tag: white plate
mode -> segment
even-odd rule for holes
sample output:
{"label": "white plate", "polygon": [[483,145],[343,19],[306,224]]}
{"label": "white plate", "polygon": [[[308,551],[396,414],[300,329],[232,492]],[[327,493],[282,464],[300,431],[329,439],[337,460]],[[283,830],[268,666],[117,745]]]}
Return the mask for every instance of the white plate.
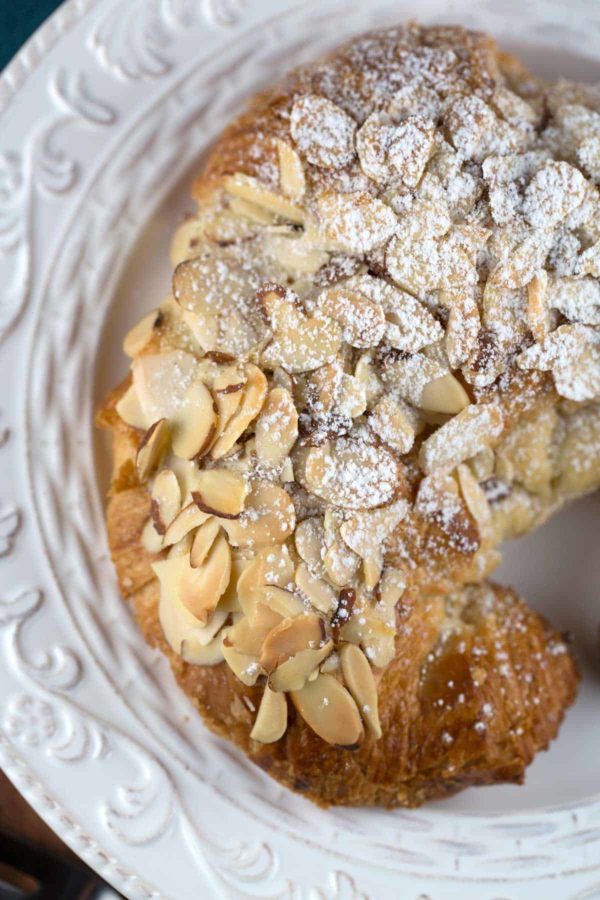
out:
{"label": "white plate", "polygon": [[[493,900],[539,896],[588,900],[600,896],[600,678],[597,647],[599,564],[597,537],[598,497],[578,504],[531,538],[508,550],[503,574],[573,634],[586,678],[578,706],[570,712],[558,742],[531,767],[525,788],[503,787],[474,791],[415,812],[340,809],[324,812],[279,787],[227,745],[209,735],[175,686],[163,660],[144,645],[118,595],[107,554],[98,481],[106,483],[107,457],[92,426],[93,407],[126,368],[118,343],[127,326],[159,296],[168,279],[167,237],[186,206],[187,186],[199,156],[246,96],[298,60],[374,23],[399,21],[415,13],[414,3],[250,0],[69,0],[31,40],[0,78],[0,357],[2,442],[0,464],[0,759],[11,780],[68,844],[127,896],[138,898],[278,898],[328,900],[475,898]],[[600,78],[600,11],[594,2],[422,2],[418,11],[423,19],[449,19],[489,28],[543,73]]]}

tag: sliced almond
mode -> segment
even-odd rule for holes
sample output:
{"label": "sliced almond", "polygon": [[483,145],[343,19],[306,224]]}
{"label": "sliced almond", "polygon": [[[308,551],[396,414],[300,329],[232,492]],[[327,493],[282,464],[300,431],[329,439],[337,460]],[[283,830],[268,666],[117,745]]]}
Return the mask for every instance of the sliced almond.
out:
{"label": "sliced almond", "polygon": [[255,482],[250,493],[246,499],[245,510],[238,520],[223,520],[222,524],[228,535],[231,544],[236,547],[257,547],[269,544],[279,544],[292,534],[295,526],[295,509],[289,494],[279,485],[259,482]]}
{"label": "sliced almond", "polygon": [[123,342],[123,349],[127,356],[133,358],[139,354],[148,344],[154,335],[155,328],[162,319],[158,310],[153,310],[141,319],[127,334]]}
{"label": "sliced almond", "polygon": [[185,396],[194,376],[197,364],[195,357],[182,351],[173,351],[168,353],[148,354],[135,358],[131,367],[134,386],[148,426],[161,418],[166,418],[171,422],[184,401]]}
{"label": "sliced almond", "polygon": [[362,384],[364,388],[367,405],[370,406],[377,400],[383,391],[383,386],[377,374],[372,356],[367,353],[363,353],[357,362],[354,374],[356,379]]}
{"label": "sliced almond", "polygon": [[384,606],[394,608],[403,594],[406,587],[407,579],[405,574],[402,570],[392,567],[385,567],[378,586],[378,596],[380,601]]}
{"label": "sliced almond", "polygon": [[304,212],[300,206],[291,200],[268,189],[255,178],[240,173],[224,178],[224,186],[226,191],[233,196],[239,197],[267,210],[284,219],[300,224],[304,222],[305,216]]}
{"label": "sliced almond", "polygon": [[250,615],[259,598],[255,590],[266,585],[284,587],[290,584],[293,579],[294,568],[286,544],[272,546],[259,551],[243,568],[237,582],[237,594],[242,610],[246,615]]}
{"label": "sliced almond", "polygon": [[340,532],[345,544],[363,560],[365,586],[370,590],[374,588],[379,580],[383,566],[383,559],[386,540],[406,515],[408,511],[408,503],[404,500],[399,500],[392,505],[369,511],[363,511],[347,519],[340,527]]}
{"label": "sliced almond", "polygon": [[283,141],[277,139],[277,146],[279,161],[279,166],[280,186],[283,193],[288,197],[295,201],[301,200],[304,194],[306,186],[306,182],[302,162],[299,156],[291,146]]}
{"label": "sliced almond", "polygon": [[326,742],[341,747],[356,747],[361,741],[364,735],[360,714],[353,698],[333,675],[321,674],[315,681],[309,682],[300,690],[291,692],[292,700],[296,708],[309,727]]}
{"label": "sliced almond", "polygon": [[206,645],[202,646],[195,645],[192,639],[182,639],[180,655],[184,661],[192,665],[211,666],[217,665],[223,661],[222,643],[221,636],[217,635],[211,642]]}
{"label": "sliced almond", "polygon": [[421,395],[419,405],[424,410],[452,415],[456,414],[469,405],[470,401],[468,394],[453,374],[449,373],[425,383]]}
{"label": "sliced almond", "polygon": [[528,323],[535,341],[543,341],[549,329],[548,286],[548,274],[546,270],[541,269],[532,278],[527,287],[528,294],[527,311]]}
{"label": "sliced almond", "polygon": [[181,509],[181,490],[175,473],[170,469],[165,468],[159,472],[153,482],[151,494],[151,516],[156,532],[160,535],[165,535],[169,526]]}
{"label": "sliced almond", "polygon": [[217,406],[218,425],[221,434],[239,408],[243,396],[243,392],[246,382],[246,376],[239,366],[235,364],[231,364],[220,370],[215,376],[211,386]]}
{"label": "sliced almond", "polygon": [[267,226],[272,224],[276,221],[276,217],[274,213],[261,206],[237,196],[230,196],[229,208],[236,216],[240,216],[248,219],[257,224]]}
{"label": "sliced almond", "polygon": [[275,613],[285,618],[292,618],[302,615],[305,611],[304,604],[298,595],[289,590],[273,584],[264,584],[253,589],[253,597],[256,601],[264,604]]}
{"label": "sliced almond", "polygon": [[500,405],[491,403],[478,405],[471,404],[439,428],[422,443],[419,456],[420,465],[426,473],[450,471],[460,464],[485,448],[492,446],[503,431],[503,414]]}
{"label": "sliced almond", "polygon": [[477,522],[481,536],[483,537],[489,534],[491,519],[491,510],[487,499],[485,493],[473,475],[470,468],[466,464],[462,464],[457,467],[457,472],[461,493],[470,513]]}
{"label": "sliced almond", "polygon": [[319,578],[323,575],[322,555],[324,551],[325,536],[322,520],[316,517],[311,517],[298,524],[294,533],[294,539],[297,552],[307,565],[311,574]]}
{"label": "sliced almond", "polygon": [[217,607],[220,598],[228,585],[231,569],[231,555],[226,541],[223,537],[217,539],[203,565],[197,569],[192,568],[186,556],[176,556],[153,564],[153,568],[161,584],[161,592],[172,602],[188,611],[200,623],[205,626]]}
{"label": "sliced almond", "polygon": [[198,508],[204,512],[225,519],[238,519],[243,510],[247,489],[244,478],[237,472],[226,469],[208,469],[198,472],[197,487],[192,493],[193,500]]}
{"label": "sliced almond", "polygon": [[170,437],[170,428],[167,420],[163,418],[151,425],[142,438],[136,454],[136,468],[139,480],[144,483],[160,464],[167,451]]}
{"label": "sliced almond", "polygon": [[290,131],[295,144],[310,163],[323,169],[338,169],[350,163],[354,157],[354,137],[357,123],[343,109],[324,96],[309,93],[301,95],[295,99],[290,116]]}
{"label": "sliced almond", "polygon": [[202,511],[192,502],[183,508],[175,517],[169,525],[164,536],[163,545],[166,547],[179,542],[186,534],[204,523],[210,516]]}
{"label": "sliced almond", "polygon": [[302,462],[300,476],[303,484],[310,492],[336,506],[348,509],[374,508],[389,502],[399,486],[399,472],[397,460],[384,448],[360,439],[349,437],[309,449]]}
{"label": "sliced almond", "polygon": [[193,532],[189,532],[177,543],[170,546],[167,554],[167,558],[171,558],[177,556],[189,556],[191,551],[193,540]]}
{"label": "sliced almond", "polygon": [[281,664],[269,677],[269,686],[276,692],[285,691],[300,690],[308,680],[314,677],[314,673],[318,672],[318,668],[334,649],[333,641],[328,641],[318,648],[301,650],[291,658]]}
{"label": "sliced almond", "polygon": [[347,289],[343,286],[333,286],[321,293],[318,299],[319,308],[323,314],[337,321],[342,326],[342,337],[344,341],[357,348],[367,348],[376,347],[382,339],[386,328],[386,321],[380,304],[361,293]]}
{"label": "sliced almond", "polygon": [[379,739],[382,735],[378,709],[378,698],[377,689],[371,666],[362,650],[356,645],[347,643],[342,645],[340,652],[341,667],[344,680],[359,709],[361,715],[375,738]]}
{"label": "sliced almond", "polygon": [[140,537],[141,546],[149,553],[154,554],[159,553],[163,548],[163,542],[162,537],[156,530],[152,519],[148,519],[142,530]]}
{"label": "sliced almond", "polygon": [[284,694],[272,691],[267,684],[265,686],[258,713],[250,735],[251,739],[264,743],[274,743],[282,737],[287,727],[287,702]]}
{"label": "sliced almond", "polygon": [[269,675],[282,664],[302,650],[311,649],[319,649],[325,638],[325,633],[322,619],[314,614],[301,615],[282,620],[266,637],[260,653],[260,664]]}
{"label": "sliced almond", "polygon": [[184,576],[181,586],[181,601],[202,623],[206,624],[210,616],[216,608],[219,601],[228,586],[231,574],[231,552],[227,541],[224,535],[220,534],[216,538],[203,562],[198,568],[194,568],[190,565]]}
{"label": "sliced almond", "polygon": [[126,424],[139,429],[147,429],[147,417],[140,403],[138,395],[135,386],[132,384],[125,392],[116,405],[115,409],[119,416]]}
{"label": "sliced almond", "polygon": [[358,556],[346,546],[344,542],[340,539],[333,542],[328,548],[323,558],[323,563],[328,579],[337,587],[342,588],[351,583],[356,575],[360,566],[360,557]]}
{"label": "sliced almond", "polygon": [[241,402],[237,410],[212,446],[210,454],[213,459],[219,459],[229,452],[236,442],[253,420],[257,417],[261,410],[267,394],[267,379],[260,369],[253,364],[249,364],[245,369],[246,381]]}
{"label": "sliced almond", "polygon": [[172,442],[173,452],[180,458],[191,460],[202,456],[207,452],[213,439],[217,423],[217,417],[214,399],[208,388],[201,382],[195,382],[188,390],[180,407],[172,420],[173,435]]}
{"label": "sliced almond", "polygon": [[220,523],[212,516],[202,525],[198,528],[194,534],[190,550],[190,565],[194,568],[198,568],[203,564],[219,533],[220,529]]}
{"label": "sliced almond", "polygon": [[274,388],[269,393],[256,423],[255,433],[256,443],[256,452],[259,459],[274,466],[279,466],[292,448],[298,436],[298,414],[291,396],[288,391],[283,388]]}
{"label": "sliced almond", "polygon": [[239,652],[230,642],[230,633],[231,629],[223,629],[222,653],[226,663],[240,681],[247,686],[253,686],[263,673],[258,663],[257,657],[252,655]]}
{"label": "sliced almond", "polygon": [[341,330],[339,324],[331,319],[321,316],[304,319],[293,326],[287,326],[276,332],[272,340],[262,352],[262,362],[265,367],[273,369],[280,366],[292,373],[297,373],[311,371],[331,361],[336,357],[341,341]]}
{"label": "sliced almond", "polygon": [[329,190],[316,198],[316,210],[322,232],[330,248],[351,254],[365,254],[386,243],[398,228],[398,220],[393,210],[382,201],[362,191],[341,194]]}
{"label": "sliced almond", "polygon": [[298,587],[308,599],[314,608],[325,614],[331,615],[337,607],[337,592],[322,578],[313,577],[306,563],[302,562],[297,566],[295,574],[295,581]]}
{"label": "sliced almond", "polygon": [[263,603],[256,602],[251,610],[251,614],[240,619],[228,632],[228,641],[238,652],[248,655],[259,657],[265,640],[269,633],[282,622],[282,617]]}
{"label": "sliced almond", "polygon": [[369,418],[369,425],[375,434],[386,444],[401,455],[408,453],[413,445],[415,437],[415,429],[409,417],[401,404],[388,394],[382,397],[375,405]]}

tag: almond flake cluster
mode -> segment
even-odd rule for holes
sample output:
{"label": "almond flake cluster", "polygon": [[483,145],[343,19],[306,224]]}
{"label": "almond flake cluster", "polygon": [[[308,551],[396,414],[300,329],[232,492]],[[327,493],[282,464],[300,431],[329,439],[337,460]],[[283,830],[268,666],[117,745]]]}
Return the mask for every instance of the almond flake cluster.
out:
{"label": "almond flake cluster", "polygon": [[597,438],[600,364],[600,94],[581,85],[510,85],[495,71],[473,80],[458,50],[438,45],[407,48],[374,70],[370,102],[328,77],[327,64],[289,99],[283,133],[253,154],[264,163],[221,177],[213,197],[175,235],[173,296],[127,335],[126,350],[133,357],[131,385],[116,407],[126,424],[141,430],[136,473],[151,495],[151,514],[142,537],[161,587],[160,619],[168,644],[190,664],[214,665],[224,660],[243,685],[265,685],[251,737],[265,743],[278,740],[287,728],[287,695],[310,727],[329,743],[355,747],[367,732],[380,737],[376,681],[392,658],[399,621],[396,609],[415,564],[398,535],[434,522],[450,549],[479,561],[478,578],[495,559],[491,507],[518,486],[541,494],[553,476],[548,450],[560,416],[549,405],[532,424],[511,430],[502,398],[516,377],[550,384],[556,403],[583,420],[593,443]]}

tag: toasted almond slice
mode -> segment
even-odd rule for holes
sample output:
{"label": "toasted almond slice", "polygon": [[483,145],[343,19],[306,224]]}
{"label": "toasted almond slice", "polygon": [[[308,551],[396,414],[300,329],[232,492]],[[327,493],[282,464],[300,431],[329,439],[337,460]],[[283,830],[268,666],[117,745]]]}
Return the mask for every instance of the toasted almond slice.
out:
{"label": "toasted almond slice", "polygon": [[407,580],[404,572],[398,568],[390,567],[385,567],[378,586],[378,594],[380,602],[387,607],[395,607],[404,592]]}
{"label": "toasted almond slice", "polygon": [[189,557],[191,551],[193,540],[193,532],[189,532],[178,542],[170,547],[167,554],[167,558],[184,555]]}
{"label": "toasted almond slice", "polygon": [[245,371],[246,383],[240,405],[237,411],[232,417],[213,445],[210,454],[213,459],[219,459],[229,452],[236,442],[253,420],[257,417],[261,410],[267,394],[267,379],[261,370],[253,364],[248,364]]}
{"label": "toasted almond slice", "polygon": [[184,401],[185,395],[194,377],[197,364],[195,357],[182,351],[163,352],[138,356],[133,362],[131,368],[134,386],[148,426],[163,417],[171,421]]}
{"label": "toasted almond slice", "polygon": [[378,377],[372,356],[367,353],[363,353],[357,362],[354,375],[357,380],[364,386],[367,406],[371,406],[375,402],[383,392],[383,386]]}
{"label": "toasted almond slice", "polygon": [[299,299],[294,292],[282,286],[273,284],[265,286],[256,293],[261,307],[272,328],[277,331],[286,328],[293,328],[300,324],[305,318]]}
{"label": "toasted almond slice", "polygon": [[342,326],[342,337],[344,341],[357,348],[367,348],[376,347],[382,339],[386,328],[386,322],[381,305],[375,300],[370,299],[363,294],[349,289],[343,286],[333,286],[322,292],[318,299],[319,308],[323,314],[337,321]]}
{"label": "toasted almond slice", "polygon": [[299,475],[304,486],[312,493],[335,506],[348,509],[374,508],[389,502],[399,486],[399,472],[397,459],[383,447],[352,437],[345,437],[310,449],[304,458],[300,460]]}
{"label": "toasted almond slice", "polygon": [[148,553],[155,554],[160,552],[163,547],[163,542],[162,537],[156,530],[152,520],[150,517],[143,528],[140,537],[140,542],[142,546]]}
{"label": "toasted almond slice", "polygon": [[323,662],[320,667],[320,673],[329,673],[336,672],[340,666],[340,662],[338,653],[332,652]]}
{"label": "toasted almond slice", "polygon": [[473,475],[470,468],[464,464],[458,465],[457,472],[461,493],[469,511],[478,524],[480,534],[482,538],[489,533],[491,518],[491,510],[487,499],[485,493]]}
{"label": "toasted almond slice", "polygon": [[292,373],[309,372],[329,362],[336,357],[341,341],[341,329],[338,323],[328,317],[305,318],[292,327],[286,327],[276,332],[272,340],[263,351],[261,359],[264,366],[272,369],[280,366]]}
{"label": "toasted almond slice", "polygon": [[281,664],[269,677],[269,685],[273,691],[283,691],[300,690],[308,680],[312,678],[320,665],[330,654],[333,650],[334,646],[332,641],[328,641],[319,648],[301,650],[291,658]]}
{"label": "toasted almond slice", "polygon": [[237,196],[231,196],[229,203],[230,210],[236,215],[249,219],[258,224],[267,226],[272,224],[276,221],[276,217],[274,213],[261,206]]}
{"label": "toasted almond slice", "polygon": [[421,395],[419,405],[424,410],[452,415],[456,414],[469,405],[470,401],[468,394],[453,374],[449,373],[425,383]]}
{"label": "toasted almond slice", "polygon": [[308,682],[301,690],[290,693],[292,700],[298,711],[309,727],[320,737],[328,743],[342,747],[356,747],[362,740],[364,733],[360,715],[355,702],[351,695],[333,675],[320,674],[316,681]]}
{"label": "toasted almond slice", "polygon": [[265,686],[258,713],[250,735],[251,739],[264,743],[274,743],[282,737],[287,727],[287,702],[284,694],[272,691],[267,684]]}
{"label": "toasted almond slice", "polygon": [[151,506],[151,516],[156,532],[160,535],[165,535],[169,526],[181,509],[181,490],[175,473],[170,469],[165,468],[159,472],[153,482],[151,494],[152,501]]}
{"label": "toasted almond slice", "polygon": [[247,686],[253,686],[261,675],[264,674],[261,669],[256,656],[239,652],[230,642],[230,635],[231,629],[223,629],[222,653],[226,663],[240,681]]}
{"label": "toasted almond slice", "polygon": [[246,376],[239,366],[232,364],[227,366],[216,374],[211,385],[214,397],[217,403],[218,425],[219,431],[222,433],[240,406],[246,381]]}
{"label": "toasted almond slice", "polygon": [[288,144],[281,140],[277,140],[277,146],[279,161],[280,186],[282,191],[286,196],[295,201],[301,200],[304,194],[306,186],[306,182],[302,162],[299,156],[293,148]]}
{"label": "toasted almond slice", "polygon": [[123,342],[123,349],[127,356],[133,358],[139,354],[148,344],[153,336],[155,328],[162,318],[158,310],[153,310],[141,319],[127,334]]}
{"label": "toasted almond slice", "polygon": [[153,568],[160,582],[161,588],[161,595],[178,608],[183,608],[201,625],[206,626],[217,607],[220,598],[228,585],[231,569],[231,555],[226,540],[222,537],[217,539],[203,566],[195,569],[190,566],[189,559],[185,556],[176,556],[153,563]]}
{"label": "toasted almond slice", "polygon": [[222,524],[228,535],[232,545],[236,547],[254,547],[281,543],[293,532],[295,525],[295,509],[289,494],[279,485],[255,482],[250,493],[246,499],[245,511],[238,520],[223,520]]}
{"label": "toasted almond slice", "polygon": [[[186,656],[190,661],[204,664],[204,660],[198,659],[204,649],[209,647],[220,629],[224,624],[228,615],[227,611],[215,610],[206,625],[199,621],[182,603],[179,588],[189,569],[189,563],[184,555],[160,561],[152,565],[160,583],[159,619],[166,639],[176,653],[183,654],[185,645]],[[221,656],[205,663],[210,665],[220,662]],[[208,651],[214,658],[217,654],[214,646]]]}
{"label": "toasted almond slice", "polygon": [[255,602],[250,611],[250,615],[242,617],[230,630],[228,636],[228,641],[240,653],[259,656],[265,639],[270,632],[282,622],[282,616],[261,602]]}
{"label": "toasted almond slice", "polygon": [[197,529],[194,535],[190,550],[190,565],[194,568],[200,567],[204,562],[220,531],[220,523],[212,516],[202,525]]}
{"label": "toasted almond slice", "polygon": [[179,542],[186,534],[204,523],[210,516],[202,511],[192,502],[183,508],[175,517],[169,525],[164,536],[163,545],[166,547]]}
{"label": "toasted almond slice", "polygon": [[298,415],[292,398],[288,391],[283,388],[275,388],[270,391],[257,421],[255,430],[256,444],[256,452],[259,459],[277,467],[289,453],[298,436]]}
{"label": "toasted almond slice", "polygon": [[350,518],[341,525],[340,532],[343,539],[347,546],[363,559],[363,572],[366,587],[370,590],[374,588],[378,582],[382,571],[384,554],[385,542],[389,536],[406,515],[408,508],[407,502],[401,499],[392,505],[371,511],[362,511]]}
{"label": "toasted almond slice", "polygon": [[257,602],[264,604],[271,610],[284,618],[290,618],[302,615],[305,611],[304,605],[301,599],[293,592],[273,584],[266,584],[253,589],[253,595]]}
{"label": "toasted almond slice", "polygon": [[117,403],[115,408],[119,416],[126,424],[139,429],[147,429],[147,417],[142,408],[135,386],[132,384],[125,392],[121,398]]}
{"label": "toasted almond slice", "polygon": [[282,664],[302,650],[311,649],[319,649],[325,639],[325,633],[323,621],[320,617],[314,614],[303,614],[282,620],[266,637],[262,647],[259,661],[263,669],[270,674]]}
{"label": "toasted almond slice", "polygon": [[341,667],[344,680],[357,705],[363,719],[376,739],[379,739],[382,735],[378,709],[378,695],[372,669],[365,655],[359,647],[353,644],[348,643],[341,646],[340,653]]}
{"label": "toasted almond slice", "polygon": [[289,221],[302,224],[305,218],[304,210],[297,204],[291,200],[268,189],[255,178],[239,173],[224,178],[224,186],[226,191],[233,196],[237,196],[269,211]]}
{"label": "toasted almond slice", "polygon": [[310,572],[317,578],[322,577],[324,572],[322,558],[325,542],[325,535],[322,519],[314,517],[301,521],[297,526],[294,533],[294,539],[297,552],[307,565]]}
{"label": "toasted almond slice", "polygon": [[491,447],[503,431],[503,412],[498,404],[477,404],[471,404],[439,428],[422,443],[419,456],[420,465],[426,473],[450,471],[459,464],[487,447]]}
{"label": "toasted almond slice", "polygon": [[321,612],[330,615],[334,612],[337,607],[337,592],[322,578],[313,577],[306,563],[302,562],[297,566],[295,574],[295,580],[298,587],[306,596],[314,607]]}
{"label": "toasted almond slice", "polygon": [[413,445],[415,437],[415,429],[405,410],[392,396],[388,394],[380,398],[369,417],[369,425],[373,432],[379,436],[384,443],[402,455],[408,453]]}
{"label": "toasted almond slice", "polygon": [[217,665],[223,661],[222,643],[221,636],[217,635],[210,643],[204,646],[195,646],[192,640],[186,639],[182,640],[180,654],[183,660],[191,665],[212,666]]}
{"label": "toasted almond slice", "polygon": [[360,558],[352,551],[348,548],[342,540],[336,540],[328,548],[323,558],[323,563],[327,576],[332,583],[338,587],[342,588],[351,583],[359,569],[360,563]]}
{"label": "toasted almond slice", "polygon": [[325,97],[318,94],[303,94],[295,99],[290,116],[290,127],[291,135],[296,145],[311,164],[327,169],[338,169],[350,163],[354,157],[354,137],[357,123],[343,109]]}
{"label": "toasted almond slice", "polygon": [[535,341],[543,341],[549,329],[548,286],[548,274],[546,270],[540,269],[533,277],[527,286],[528,294],[527,313],[528,323]]}
{"label": "toasted almond slice", "polygon": [[167,451],[170,437],[170,428],[166,419],[162,418],[150,426],[142,438],[136,454],[136,468],[139,480],[144,483],[160,464]]}
{"label": "toasted almond slice", "polygon": [[176,413],[172,420],[173,434],[172,442],[173,452],[179,457],[185,459],[195,459],[207,452],[213,438],[217,423],[217,417],[214,399],[208,388],[201,382],[195,382],[187,391],[181,406]]}
{"label": "toasted almond slice", "polygon": [[201,511],[225,519],[238,519],[243,510],[247,489],[244,478],[237,472],[226,469],[207,469],[199,472],[197,480],[197,487],[192,493],[193,500]]}
{"label": "toasted almond slice", "polygon": [[287,546],[283,545],[269,547],[262,550],[252,559],[240,574],[237,584],[237,592],[243,612],[248,615],[258,600],[254,589],[267,585],[277,586],[284,588],[292,582],[294,570]]}
{"label": "toasted almond slice", "polygon": [[317,215],[324,235],[331,249],[336,249],[351,254],[364,254],[386,243],[398,228],[398,220],[393,210],[384,202],[363,191],[358,191],[341,194],[329,190],[316,198]]}

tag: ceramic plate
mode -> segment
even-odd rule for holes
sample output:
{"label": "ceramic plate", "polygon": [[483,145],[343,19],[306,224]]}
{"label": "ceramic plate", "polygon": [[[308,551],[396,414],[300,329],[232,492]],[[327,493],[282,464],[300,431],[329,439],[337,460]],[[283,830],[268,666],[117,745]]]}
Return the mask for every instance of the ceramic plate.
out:
{"label": "ceramic plate", "polygon": [[[177,689],[163,659],[144,645],[117,591],[106,547],[102,508],[110,460],[93,429],[93,409],[126,370],[119,340],[141,312],[160,300],[168,284],[168,237],[187,207],[190,178],[211,141],[248,95],[293,64],[372,24],[399,22],[415,13],[413,3],[261,0],[69,0],[29,42],[0,78],[0,411],[0,762],[21,792],[68,844],[122,893],[131,898],[247,898],[303,900],[405,900],[451,898],[506,900],[533,896],[577,900],[600,897],[600,679],[596,638],[599,619],[598,497],[576,504],[534,536],[507,550],[502,574],[573,635],[585,676],[579,703],[569,714],[559,740],[529,771],[526,786],[475,790],[417,811],[320,810],[273,783],[230,746],[210,735]],[[423,20],[453,20],[490,29],[542,74],[600,79],[600,9],[589,2],[422,2],[418,11]]]}

